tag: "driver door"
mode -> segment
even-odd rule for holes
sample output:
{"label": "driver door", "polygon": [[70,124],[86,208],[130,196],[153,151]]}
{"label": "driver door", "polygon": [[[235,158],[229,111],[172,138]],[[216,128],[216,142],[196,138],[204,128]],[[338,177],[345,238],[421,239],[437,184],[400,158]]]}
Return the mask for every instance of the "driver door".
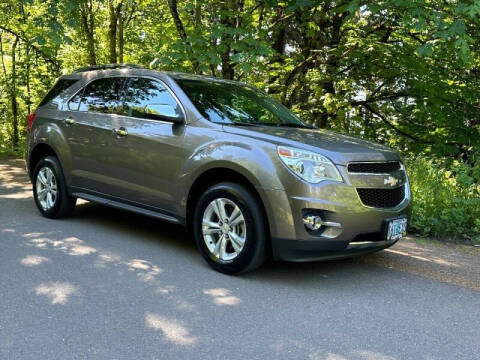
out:
{"label": "driver door", "polygon": [[185,124],[170,120],[174,117],[183,116],[183,111],[170,89],[161,80],[145,77],[131,77],[126,82],[122,103],[117,110],[113,120],[114,128],[122,132],[115,135],[111,151],[112,161],[115,165],[115,174],[117,183],[122,184],[123,193],[121,197],[134,205],[140,205],[154,208],[166,213],[173,213],[175,208],[175,199],[173,195],[178,173],[184,159],[188,156],[184,144]]}

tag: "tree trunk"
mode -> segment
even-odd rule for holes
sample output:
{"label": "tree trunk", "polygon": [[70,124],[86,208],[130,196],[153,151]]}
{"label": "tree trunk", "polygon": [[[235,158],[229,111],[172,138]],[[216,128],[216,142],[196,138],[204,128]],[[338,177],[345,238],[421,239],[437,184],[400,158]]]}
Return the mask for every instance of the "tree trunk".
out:
{"label": "tree trunk", "polygon": [[26,55],[25,53],[26,59],[26,78],[27,98],[27,113],[30,114],[31,112],[31,103],[32,105],[31,96],[30,73],[31,66],[30,65],[30,49],[28,45],[25,47]]}
{"label": "tree trunk", "polygon": [[118,62],[120,63],[124,63],[124,20],[121,14],[118,18]]}
{"label": "tree trunk", "polygon": [[16,95],[16,49],[19,39],[20,38],[16,37],[12,45],[11,56],[12,61],[11,80],[11,90],[10,94],[11,98],[11,105],[13,121],[13,145],[14,149],[18,148],[19,141],[18,120],[18,105]]}
{"label": "tree trunk", "polygon": [[[275,15],[274,20],[275,25],[272,30],[272,48],[275,52],[270,62],[269,66],[273,68],[279,68],[283,66],[285,61],[286,33],[286,25],[284,21],[281,21],[284,15],[284,7],[278,6],[275,10]],[[276,83],[279,77],[279,73],[275,73],[268,76],[268,85],[267,92],[270,94],[277,94],[281,92],[281,85]]]}
{"label": "tree trunk", "polygon": [[191,60],[194,72],[198,71],[199,64],[194,55],[192,47],[190,43],[187,39],[187,35],[184,27],[179,15],[178,11],[178,7],[177,0],[167,0],[169,7],[171,15],[180,38],[184,41],[188,48],[189,56]]}
{"label": "tree trunk", "polygon": [[[221,60],[222,62],[221,67],[222,73],[222,77],[226,79],[233,79],[235,74],[234,65],[231,60],[231,46],[234,40],[233,36],[229,33],[223,32],[221,36],[220,44],[223,46],[224,50],[220,55]],[[237,5],[236,0],[227,0],[223,3],[221,15],[220,22],[224,27],[232,29],[236,27],[237,24],[234,17],[231,14]]]}
{"label": "tree trunk", "polygon": [[93,12],[91,12],[89,18],[89,30],[87,36],[87,42],[88,60],[89,64],[93,65],[97,65],[96,58],[95,42],[94,35],[95,29]]}
{"label": "tree trunk", "polygon": [[[108,1],[109,15],[109,29],[108,33],[109,43],[109,62],[113,64],[117,62],[116,42],[117,36],[117,9],[114,5],[112,0]],[[117,5],[121,7],[121,4]]]}
{"label": "tree trunk", "polygon": [[79,7],[80,15],[82,22],[83,31],[87,45],[87,60],[90,65],[96,65],[96,60],[95,41],[94,37],[95,29],[95,21],[93,11],[93,5],[92,0],[85,0],[84,2],[80,3]]}

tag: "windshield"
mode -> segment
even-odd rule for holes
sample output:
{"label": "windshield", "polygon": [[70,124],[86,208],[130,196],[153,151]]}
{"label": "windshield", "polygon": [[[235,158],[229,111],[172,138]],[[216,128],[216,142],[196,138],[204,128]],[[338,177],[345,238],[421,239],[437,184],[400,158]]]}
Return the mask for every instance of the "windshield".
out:
{"label": "windshield", "polygon": [[274,126],[311,127],[304,123],[289,110],[284,106],[260,91],[246,85],[204,80],[176,79],[176,81],[184,91],[196,107],[205,118],[213,122],[220,123],[246,125],[252,124]]}

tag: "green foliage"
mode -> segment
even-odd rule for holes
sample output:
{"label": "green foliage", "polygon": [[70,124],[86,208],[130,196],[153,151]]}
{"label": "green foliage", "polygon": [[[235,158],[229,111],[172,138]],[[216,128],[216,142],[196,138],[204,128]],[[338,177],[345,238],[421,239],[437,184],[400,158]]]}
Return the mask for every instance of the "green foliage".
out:
{"label": "green foliage", "polygon": [[413,201],[411,221],[412,228],[424,235],[462,239],[469,238],[475,241],[480,238],[480,163],[478,162],[472,166],[453,160],[434,160],[418,157],[407,162],[407,168],[410,178]]}

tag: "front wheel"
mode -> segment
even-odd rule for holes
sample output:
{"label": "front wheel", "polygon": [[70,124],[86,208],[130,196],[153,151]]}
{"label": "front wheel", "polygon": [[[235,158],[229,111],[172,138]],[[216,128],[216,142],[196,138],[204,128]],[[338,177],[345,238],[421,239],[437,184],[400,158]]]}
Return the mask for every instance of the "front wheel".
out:
{"label": "front wheel", "polygon": [[252,270],[262,265],[266,258],[267,229],[265,217],[261,205],[252,193],[241,185],[233,183],[221,183],[208,188],[197,203],[194,216],[194,235],[198,248],[211,267],[218,271],[229,274],[235,274]]}
{"label": "front wheel", "polygon": [[57,158],[53,156],[48,156],[41,159],[35,168],[33,175],[33,191],[34,199],[38,209],[42,215],[48,218],[58,218],[67,216],[72,213],[76,203],[76,198],[69,196],[68,191],[61,166]]}

